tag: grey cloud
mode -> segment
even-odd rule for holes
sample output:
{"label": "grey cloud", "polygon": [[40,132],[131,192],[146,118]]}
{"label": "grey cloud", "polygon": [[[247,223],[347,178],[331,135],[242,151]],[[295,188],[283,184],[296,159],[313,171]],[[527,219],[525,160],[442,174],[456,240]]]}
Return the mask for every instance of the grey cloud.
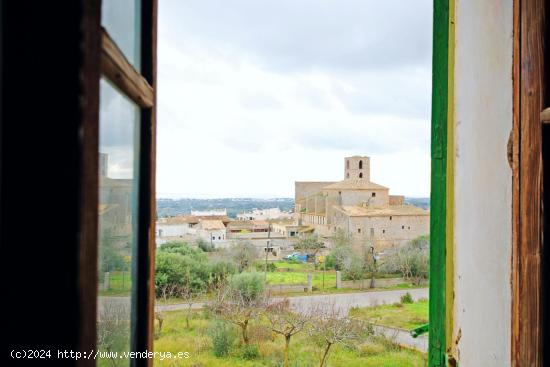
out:
{"label": "grey cloud", "polygon": [[365,122],[356,124],[353,127],[348,125],[340,125],[336,122],[319,126],[313,130],[303,131],[297,130],[292,137],[295,144],[312,149],[325,150],[350,151],[369,152],[369,154],[380,154],[398,151],[415,146],[424,146],[427,150],[429,146],[429,140],[425,140],[417,133],[412,136],[407,136],[410,132],[402,131],[403,137],[397,134],[398,129],[403,128],[403,125],[392,124],[389,128],[393,128],[397,131],[394,137],[388,137],[388,133],[381,133],[380,125]]}
{"label": "grey cloud", "polygon": [[[390,1],[370,0],[233,0],[229,2],[222,0],[162,0],[161,5],[160,32],[175,42],[192,39],[205,44],[225,44],[236,48],[240,52],[254,58],[267,67],[281,70],[298,71],[315,67],[325,69],[386,69],[404,66],[429,64],[431,55],[431,30],[432,26],[431,11],[432,2],[427,0],[394,0]],[[163,6],[170,10],[162,11]]]}

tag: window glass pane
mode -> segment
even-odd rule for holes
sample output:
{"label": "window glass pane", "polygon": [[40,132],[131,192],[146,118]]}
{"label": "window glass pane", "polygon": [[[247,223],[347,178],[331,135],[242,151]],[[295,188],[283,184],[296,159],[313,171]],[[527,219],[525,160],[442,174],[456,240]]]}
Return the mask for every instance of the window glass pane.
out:
{"label": "window glass pane", "polygon": [[[103,78],[100,85],[99,160],[99,259],[98,340],[99,351],[112,352],[129,351],[130,345],[133,266],[133,260],[137,245],[137,234],[139,139],[140,109]],[[109,359],[99,359],[98,365],[111,365]]]}
{"label": "window glass pane", "polygon": [[140,46],[141,36],[141,0],[102,0],[102,24],[131,64],[140,72],[140,54],[141,50]]}

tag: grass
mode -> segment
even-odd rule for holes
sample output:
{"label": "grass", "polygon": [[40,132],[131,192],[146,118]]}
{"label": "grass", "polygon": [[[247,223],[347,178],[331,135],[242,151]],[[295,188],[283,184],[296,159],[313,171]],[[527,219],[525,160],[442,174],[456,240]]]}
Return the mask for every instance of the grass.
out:
{"label": "grass", "polygon": [[281,261],[276,261],[274,263],[278,271],[292,270],[295,271],[303,271],[305,272],[310,271],[314,271],[314,264],[312,263],[293,262]]}
{"label": "grass", "polygon": [[350,310],[350,316],[363,320],[372,322],[379,325],[388,326],[409,330],[413,329],[422,325],[428,323],[428,307],[429,303],[426,299],[418,302],[407,304],[381,305],[380,306],[361,308],[354,308]]}
{"label": "grass", "polygon": [[[301,284],[307,284],[307,272],[300,272],[292,271],[290,272],[271,272],[267,274],[267,279],[269,284],[273,285],[286,284],[284,285]],[[336,275],[334,272],[330,272],[326,271],[325,274],[325,288],[331,287],[335,287],[336,281]],[[312,272],[313,278],[313,286],[316,287],[321,288],[323,284],[323,276],[322,272]]]}
{"label": "grass", "polygon": [[[213,355],[211,339],[206,333],[212,320],[205,312],[193,312],[190,331],[185,328],[185,313],[180,311],[165,313],[163,329],[161,333],[156,335],[154,346],[155,352],[170,352],[174,354],[187,351],[190,355],[190,359],[173,360],[156,358],[154,365],[162,367],[183,366],[193,366],[208,367],[212,366],[229,367],[261,367],[281,366],[283,358],[284,339],[279,336],[273,337],[265,323],[257,320],[251,325],[251,338],[258,347],[260,354],[259,358],[252,360],[241,359],[242,348],[237,341],[233,346],[228,356],[218,358]],[[362,340],[350,347],[346,347],[339,345],[335,346],[329,358],[328,365],[334,367],[416,367],[426,366],[426,356],[421,353],[406,349],[401,349],[386,340],[371,338],[367,340]],[[319,365],[320,347],[311,341],[307,334],[303,332],[295,335],[291,340],[290,349],[290,366],[295,367],[315,367]]]}
{"label": "grass", "polygon": [[109,290],[103,290],[104,274],[100,275],[99,295],[104,296],[117,296],[130,295],[131,291],[131,272],[129,271],[121,272],[123,271],[111,271],[109,277]]}

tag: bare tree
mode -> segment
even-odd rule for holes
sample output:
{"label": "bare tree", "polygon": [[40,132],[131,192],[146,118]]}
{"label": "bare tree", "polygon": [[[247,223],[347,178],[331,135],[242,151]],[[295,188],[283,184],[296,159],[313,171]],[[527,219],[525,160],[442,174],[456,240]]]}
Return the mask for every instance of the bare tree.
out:
{"label": "bare tree", "polygon": [[198,291],[192,287],[190,274],[188,270],[184,283],[177,288],[177,293],[181,298],[186,306],[187,306],[185,315],[186,321],[186,328],[190,330],[190,317],[192,309],[193,304],[197,303],[198,298],[204,293],[202,291]]}
{"label": "bare tree", "polygon": [[261,312],[264,304],[264,296],[252,297],[243,292],[236,291],[226,286],[219,289],[215,300],[211,304],[212,310],[222,318],[231,323],[237,326],[241,329],[242,340],[245,345],[249,345],[250,341],[248,335],[248,327],[251,321],[257,317]]}
{"label": "bare tree", "polygon": [[343,311],[331,304],[329,307],[320,307],[315,310],[315,315],[310,324],[309,332],[310,336],[317,338],[322,342],[324,346],[322,355],[320,361],[320,367],[325,367],[332,347],[336,344],[346,344],[363,336],[366,332],[365,326],[361,323],[346,317]]}
{"label": "bare tree", "polygon": [[271,329],[274,333],[282,335],[285,339],[284,360],[284,367],[289,367],[289,347],[292,336],[302,331],[309,319],[309,315],[304,313],[292,312],[289,308],[289,303],[287,298],[285,300],[275,303],[267,305],[265,314],[270,323]]}

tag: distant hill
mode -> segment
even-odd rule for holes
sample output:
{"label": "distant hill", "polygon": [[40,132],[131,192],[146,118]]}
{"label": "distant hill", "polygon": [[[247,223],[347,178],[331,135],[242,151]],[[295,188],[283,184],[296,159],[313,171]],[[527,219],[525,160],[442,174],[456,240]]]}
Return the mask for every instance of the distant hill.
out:
{"label": "distant hill", "polygon": [[228,216],[234,218],[237,214],[254,209],[264,209],[277,207],[283,211],[290,211],[294,209],[294,199],[290,198],[257,199],[249,198],[230,198],[208,199],[191,199],[187,198],[181,199],[163,199],[157,199],[157,212],[158,217],[174,216],[177,215],[190,214],[192,210],[223,209],[227,209]]}
{"label": "distant hill", "polygon": [[[290,198],[257,199],[249,198],[230,198],[208,199],[192,199],[188,198],[180,199],[163,199],[161,198],[157,200],[157,212],[159,217],[172,216],[190,214],[192,210],[223,209],[227,209],[229,216],[233,218],[239,213],[255,209],[264,209],[277,207],[283,211],[292,211],[294,208],[294,199]],[[430,203],[430,198],[415,198],[405,197],[405,203],[417,206],[425,209],[429,209]]]}
{"label": "distant hill", "polygon": [[416,206],[429,210],[430,208],[430,198],[418,198],[406,197],[405,199],[405,203],[408,204]]}

